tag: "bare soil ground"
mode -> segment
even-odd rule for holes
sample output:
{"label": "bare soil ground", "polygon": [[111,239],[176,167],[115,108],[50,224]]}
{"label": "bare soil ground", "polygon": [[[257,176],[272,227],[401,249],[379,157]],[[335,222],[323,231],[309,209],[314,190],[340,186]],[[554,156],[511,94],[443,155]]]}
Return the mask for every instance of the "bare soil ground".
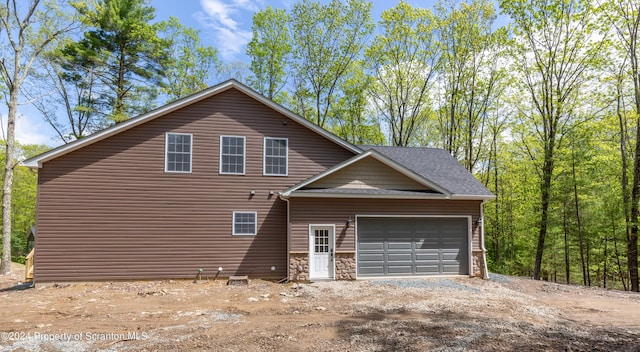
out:
{"label": "bare soil ground", "polygon": [[259,351],[524,351],[640,351],[640,295],[632,293],[554,284],[513,277],[496,276],[491,280],[464,278],[431,278],[416,280],[398,280],[281,284],[251,279],[249,286],[227,286],[224,280],[194,283],[190,281],[121,282],[63,284],[18,290],[24,267],[16,265],[14,275],[0,278],[0,350],[5,351]]}

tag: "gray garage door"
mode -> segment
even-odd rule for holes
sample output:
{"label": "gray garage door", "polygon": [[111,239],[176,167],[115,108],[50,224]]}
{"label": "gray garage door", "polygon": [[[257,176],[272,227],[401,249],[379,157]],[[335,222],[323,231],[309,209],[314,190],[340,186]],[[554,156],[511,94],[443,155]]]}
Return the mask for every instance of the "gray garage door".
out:
{"label": "gray garage door", "polygon": [[357,264],[359,277],[422,275],[468,275],[468,223],[467,218],[372,218],[360,217],[357,222],[358,240],[358,247]]}

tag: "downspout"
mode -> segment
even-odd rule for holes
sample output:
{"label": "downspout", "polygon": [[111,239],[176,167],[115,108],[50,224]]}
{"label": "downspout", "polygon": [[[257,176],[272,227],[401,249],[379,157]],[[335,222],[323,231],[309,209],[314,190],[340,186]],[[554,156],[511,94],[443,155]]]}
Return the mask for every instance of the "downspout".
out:
{"label": "downspout", "polygon": [[488,272],[488,268],[486,256],[485,239],[484,222],[485,224],[484,213],[484,204],[487,200],[483,200],[481,203],[480,212],[480,217],[482,221],[480,225],[481,247],[483,258],[484,274],[483,279],[487,280],[490,279]]}
{"label": "downspout", "polygon": [[287,281],[291,279],[290,270],[290,253],[291,237],[290,239],[291,234],[290,213],[290,202],[288,198],[288,197],[283,196],[284,195],[280,192],[279,196],[281,200],[285,201],[286,205],[287,213],[287,260],[286,266],[287,268],[287,275],[286,279]]}

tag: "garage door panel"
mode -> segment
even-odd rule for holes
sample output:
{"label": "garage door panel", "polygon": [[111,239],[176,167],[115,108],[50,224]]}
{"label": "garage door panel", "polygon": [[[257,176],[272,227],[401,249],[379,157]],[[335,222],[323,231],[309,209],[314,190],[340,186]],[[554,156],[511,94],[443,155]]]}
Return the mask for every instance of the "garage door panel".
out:
{"label": "garage door panel", "polygon": [[460,268],[457,264],[455,265],[450,265],[444,264],[442,267],[443,274],[452,275],[454,275],[463,274],[467,272],[461,272]]}
{"label": "garage door panel", "polygon": [[413,256],[411,252],[407,253],[391,253],[387,254],[387,262],[407,262],[411,263],[413,258],[412,259]]}
{"label": "garage door panel", "polygon": [[395,237],[393,242],[388,242],[387,246],[387,250],[406,250],[410,251],[413,250],[413,245],[411,239],[412,238],[402,239],[395,239]]}
{"label": "garage door panel", "polygon": [[416,261],[438,261],[440,256],[438,252],[428,252],[420,253],[422,252],[417,252],[416,254],[415,252],[415,257]]}
{"label": "garage door panel", "polygon": [[416,241],[416,248],[419,249],[423,249],[427,250],[430,249],[434,250],[438,250],[439,242],[437,238],[422,238],[417,240]]}
{"label": "garage door panel", "polygon": [[463,241],[456,239],[443,239],[441,242],[440,248],[450,250],[456,250],[463,246]]}
{"label": "garage door panel", "polygon": [[413,274],[413,266],[411,265],[403,265],[405,266],[397,265],[389,265],[388,268],[387,273],[389,274],[404,275],[409,275]]}
{"label": "garage door panel", "polygon": [[441,254],[441,259],[444,261],[458,261],[462,258],[460,258],[460,253],[459,251],[451,252],[444,252],[444,250]]}
{"label": "garage door panel", "polygon": [[361,251],[380,251],[384,250],[384,243],[385,242],[382,241],[378,242],[360,242],[357,248]]}
{"label": "garage door panel", "polygon": [[363,263],[371,262],[378,263],[384,262],[384,253],[361,253],[361,255],[359,255],[359,260]]}
{"label": "garage door panel", "polygon": [[358,223],[358,275],[362,277],[371,276],[393,276],[459,274],[468,274],[468,218],[359,218]]}
{"label": "garage door panel", "polygon": [[426,275],[430,274],[431,275],[437,275],[440,273],[440,269],[439,265],[416,265],[416,274],[421,274]]}
{"label": "garage door panel", "polygon": [[364,276],[381,276],[385,275],[385,271],[383,266],[363,266],[359,268],[359,270],[360,274]]}

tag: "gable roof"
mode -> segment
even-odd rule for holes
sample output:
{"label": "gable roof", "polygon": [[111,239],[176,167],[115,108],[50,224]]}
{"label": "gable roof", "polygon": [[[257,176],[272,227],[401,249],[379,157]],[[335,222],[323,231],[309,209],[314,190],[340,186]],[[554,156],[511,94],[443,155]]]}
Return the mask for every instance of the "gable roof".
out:
{"label": "gable roof", "polygon": [[438,185],[452,195],[452,198],[473,198],[494,199],[496,196],[483,185],[448,152],[444,149],[409,147],[362,146],[363,150],[374,150],[403,165],[410,170]]}
{"label": "gable roof", "polygon": [[58,147],[26,160],[22,162],[22,165],[33,168],[41,168],[43,163],[102,140],[147,122],[163,116],[179,109],[221,93],[230,89],[234,88],[309,129],[343,147],[357,154],[363,152],[359,148],[309,121],[280,105],[268,99],[249,87],[233,79],[232,79],[173,102],[95,133],[86,137]]}
{"label": "gable roof", "polygon": [[[298,196],[311,197],[351,197],[374,198],[409,198],[472,199],[483,200],[496,198],[493,194],[485,187],[467,170],[444,149],[423,148],[387,147],[363,146],[364,152],[355,156],[282,192],[281,197],[286,198]],[[367,189],[334,188],[324,189],[305,189],[306,186],[348,167],[369,156],[434,191],[413,191],[401,190]]]}
{"label": "gable roof", "polygon": [[[436,183],[423,176],[416,173],[395,160],[384,155],[376,150],[370,149],[316,175],[282,192],[281,196],[285,198],[292,196],[334,196],[347,195],[351,196],[358,195],[364,197],[373,196],[392,197],[396,197],[445,198],[449,198],[452,194]],[[373,158],[413,180],[434,191],[424,192],[413,191],[391,190],[361,189],[356,190],[347,188],[317,189],[303,189],[307,186],[312,184],[317,181],[346,168],[368,157]]]}

